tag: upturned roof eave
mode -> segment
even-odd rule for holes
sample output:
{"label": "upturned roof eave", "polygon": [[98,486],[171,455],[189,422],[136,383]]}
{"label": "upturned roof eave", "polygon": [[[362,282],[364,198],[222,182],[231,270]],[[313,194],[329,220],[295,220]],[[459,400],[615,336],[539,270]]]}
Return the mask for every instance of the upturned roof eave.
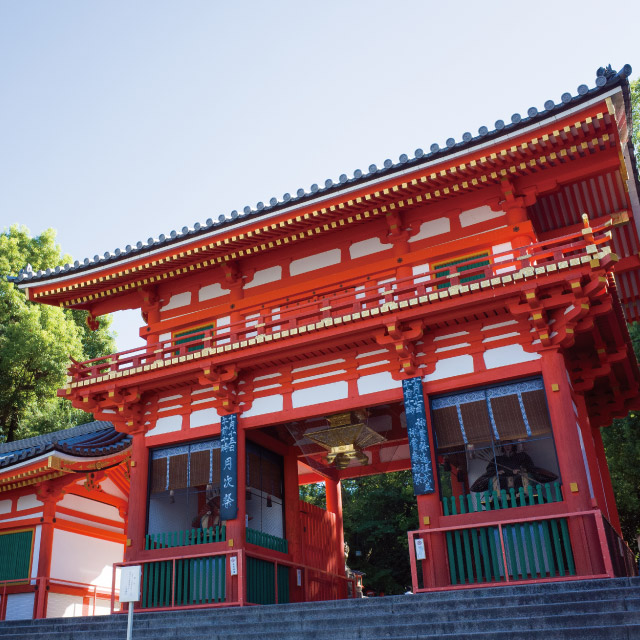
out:
{"label": "upturned roof eave", "polygon": [[411,175],[447,161],[451,161],[475,151],[503,143],[513,138],[544,127],[549,123],[586,109],[623,91],[627,78],[619,75],[603,87],[590,90],[586,95],[572,98],[572,102],[557,106],[552,110],[539,113],[536,117],[523,119],[517,126],[506,125],[503,134],[496,130],[483,137],[478,136],[467,143],[459,143],[451,147],[408,162],[405,167],[395,165],[388,170],[374,175],[364,175],[360,178],[319,191],[287,203],[282,203],[245,214],[208,228],[190,230],[182,235],[149,244],[117,255],[113,254],[95,261],[75,267],[61,268],[56,272],[14,279],[20,289],[30,289],[87,277],[99,277],[110,272],[114,267],[123,268],[127,264],[155,257],[167,251],[173,251],[191,245],[205,243],[226,233],[238,231],[253,225],[258,225],[282,215],[293,214],[301,210],[381,184],[387,181]]}

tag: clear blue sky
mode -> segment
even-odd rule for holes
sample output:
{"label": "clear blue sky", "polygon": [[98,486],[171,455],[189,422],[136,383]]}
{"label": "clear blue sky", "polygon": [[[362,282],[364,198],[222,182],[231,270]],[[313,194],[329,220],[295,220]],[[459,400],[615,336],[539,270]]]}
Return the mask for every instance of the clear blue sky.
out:
{"label": "clear blue sky", "polygon": [[[471,132],[534,106],[538,107],[583,83],[593,86],[597,67],[611,63],[616,70],[629,62],[640,73],[640,47],[636,35],[640,19],[640,2],[440,2],[403,0],[224,2],[189,0],[0,0],[0,228],[23,223],[35,234],[54,226],[63,250],[78,260],[102,253],[290,192],[385,160]],[[116,318],[120,349],[135,346],[139,314]]]}

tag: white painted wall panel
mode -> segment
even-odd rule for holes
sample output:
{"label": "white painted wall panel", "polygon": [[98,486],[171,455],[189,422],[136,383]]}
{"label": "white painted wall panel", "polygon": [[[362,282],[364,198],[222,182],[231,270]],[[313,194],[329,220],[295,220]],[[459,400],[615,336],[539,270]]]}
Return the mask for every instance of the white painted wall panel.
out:
{"label": "white painted wall panel", "polygon": [[178,294],[173,295],[165,306],[161,307],[160,311],[165,311],[186,306],[191,303],[191,292],[183,292]]}
{"label": "white painted wall panel", "polygon": [[116,497],[123,498],[128,500],[128,496],[115,485],[109,478],[106,478],[99,483],[104,492]]}
{"label": "white painted wall panel", "polygon": [[67,594],[63,594],[50,592],[48,595],[46,618],[73,617],[82,616],[83,612],[83,598],[80,596],[75,596]]}
{"label": "white painted wall panel", "polygon": [[154,428],[150,430],[146,433],[146,436],[158,435],[171,432],[178,431],[182,428],[182,416],[178,414],[178,415],[163,417],[157,419]]}
{"label": "white painted wall panel", "polygon": [[116,507],[83,497],[71,494],[66,494],[58,504],[63,507],[91,515],[115,521],[123,522],[123,518],[120,515]]}
{"label": "white painted wall panel", "polygon": [[195,428],[211,424],[217,424],[221,421],[217,411],[213,406],[209,408],[203,409],[197,411],[193,411],[190,416],[190,428]]}
{"label": "white painted wall panel", "polygon": [[283,396],[280,394],[276,394],[268,396],[254,399],[251,409],[242,413],[242,417],[248,417],[261,415],[281,411],[283,410]]}
{"label": "white painted wall panel", "polygon": [[375,237],[353,243],[349,249],[351,259],[354,259],[380,252],[392,247],[392,244],[383,244],[379,238]]}
{"label": "white painted wall panel", "polygon": [[420,228],[417,234],[413,236],[409,239],[409,242],[413,242],[450,232],[450,220],[445,217],[427,221],[421,224]]}
{"label": "white painted wall panel", "polygon": [[290,274],[293,276],[324,268],[332,265],[339,264],[341,260],[341,252],[339,248],[327,251],[302,258],[292,261],[290,265]]}
{"label": "white painted wall panel", "polygon": [[256,271],[252,280],[243,286],[247,289],[278,281],[282,278],[282,268],[279,264],[262,270]]}
{"label": "white painted wall panel", "polygon": [[231,291],[223,288],[220,283],[215,283],[213,284],[201,287],[198,293],[198,297],[199,301],[203,301],[213,299],[227,295]]}
{"label": "white painted wall panel", "polygon": [[54,530],[51,567],[51,576],[63,580],[69,580],[111,588],[112,570],[113,563],[123,561],[124,544],[103,540],[58,529]]}
{"label": "white painted wall panel", "polygon": [[17,510],[23,510],[35,508],[41,508],[44,503],[36,498],[35,494],[28,494],[19,498],[17,502]]}
{"label": "white painted wall panel", "polygon": [[496,212],[492,211],[491,206],[486,205],[460,213],[460,223],[463,228],[469,226],[500,217],[505,216],[505,212],[500,211]]}
{"label": "white painted wall panel", "polygon": [[400,388],[402,385],[401,381],[394,380],[390,372],[381,372],[361,377],[357,380],[357,385],[360,395],[385,391],[391,389]]}
{"label": "white painted wall panel", "polygon": [[296,408],[348,398],[348,384],[345,380],[332,383],[296,390],[292,392],[292,407]]}
{"label": "white painted wall panel", "polygon": [[5,514],[10,512],[11,510],[12,501],[10,500],[1,500],[0,503],[0,514]]}
{"label": "white painted wall panel", "polygon": [[31,577],[34,578],[39,575],[39,553],[41,541],[42,528],[41,525],[37,525],[34,531],[34,535],[32,557]]}
{"label": "white painted wall panel", "polygon": [[33,619],[33,612],[35,593],[21,593],[19,594],[11,594],[7,596],[7,603],[5,620],[16,620]]}
{"label": "white painted wall panel", "polygon": [[472,355],[461,355],[449,358],[438,360],[434,372],[425,376],[424,379],[425,382],[438,380],[474,372],[473,361]]}
{"label": "white painted wall panel", "polygon": [[499,367],[512,365],[537,360],[541,357],[539,353],[527,353],[519,343],[487,350],[483,355],[486,367],[490,369]]}

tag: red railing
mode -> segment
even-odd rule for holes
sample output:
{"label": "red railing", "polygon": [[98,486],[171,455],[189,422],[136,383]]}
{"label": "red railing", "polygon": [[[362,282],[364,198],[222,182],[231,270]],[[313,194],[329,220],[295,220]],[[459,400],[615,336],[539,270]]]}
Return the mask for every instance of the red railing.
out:
{"label": "red railing", "polygon": [[[523,269],[529,269],[525,277],[533,277],[544,272],[544,267],[568,261],[574,266],[590,260],[595,252],[611,240],[611,219],[593,228],[587,227],[563,236],[486,256],[489,265],[468,267],[479,261],[477,256],[456,264],[454,273],[443,275],[443,267],[397,279],[394,269],[372,272],[366,277],[299,292],[288,297],[285,305],[281,299],[267,305],[257,304],[239,308],[227,322],[223,323],[217,318],[215,328],[194,332],[196,338],[186,342],[184,336],[82,362],[73,362],[68,372],[74,382],[96,380],[115,372],[137,372],[184,361],[184,357],[197,358],[231,350],[231,345],[248,346],[250,341],[261,343],[306,332],[311,326],[315,329],[332,324],[333,320],[346,317],[350,320],[373,315],[388,310],[388,305],[411,306],[411,300],[432,303],[447,295],[443,291],[473,285],[474,280],[493,280],[492,285],[503,284],[503,278]],[[419,267],[420,262],[406,260],[403,267]]]}
{"label": "red railing", "polygon": [[[616,577],[608,547],[604,518],[599,510],[580,512],[533,516],[509,519],[487,519],[478,523],[412,531],[408,533],[413,593],[488,586]],[[416,560],[416,539],[424,548],[425,559]]]}
{"label": "red railing", "polygon": [[[247,598],[247,558],[253,558],[274,564],[274,581],[275,603],[278,603],[278,566],[286,566],[293,570],[293,576],[296,587],[301,590],[296,595],[296,601],[312,601],[326,599],[338,599],[340,591],[344,593],[344,597],[352,597],[348,593],[355,594],[355,579],[313,567],[294,563],[271,553],[264,553],[239,549],[213,552],[166,557],[159,559],[118,563],[113,565],[111,613],[127,612],[127,605],[122,605],[121,610],[116,609],[116,591],[117,573],[120,567],[141,565],[143,575],[142,579],[143,589],[148,588],[149,583],[145,581],[145,574],[148,567],[155,564],[163,564],[167,569],[161,574],[167,585],[166,597],[158,605],[156,599],[149,607],[150,599],[145,599],[143,592],[141,601],[134,605],[135,611],[154,611],[252,605]],[[192,560],[198,561],[224,557],[224,595],[217,601],[189,603],[179,602],[178,563]],[[192,588],[202,593],[202,584],[194,585],[193,578],[199,574],[195,573],[187,578]],[[235,573],[231,572],[231,558],[235,558]],[[348,582],[352,584],[351,591],[347,586]],[[342,583],[345,589],[339,588]]]}
{"label": "red railing", "polygon": [[29,579],[0,581],[0,620],[4,620],[6,616],[8,598],[13,594],[35,593],[32,619],[46,618],[48,611],[48,595],[53,594],[61,594],[79,597],[83,598],[81,616],[92,616],[96,614],[96,604],[98,600],[111,601],[113,594],[112,589],[91,584],[74,581],[43,577]]}

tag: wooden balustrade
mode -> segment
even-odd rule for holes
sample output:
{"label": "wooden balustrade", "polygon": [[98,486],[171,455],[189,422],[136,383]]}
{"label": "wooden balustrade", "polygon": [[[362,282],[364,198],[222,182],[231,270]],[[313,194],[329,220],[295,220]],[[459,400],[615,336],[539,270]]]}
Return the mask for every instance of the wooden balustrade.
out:
{"label": "wooden balustrade", "polygon": [[277,299],[266,310],[262,304],[248,307],[237,312],[239,319],[228,325],[198,331],[195,338],[185,342],[184,336],[143,347],[79,363],[74,361],[68,372],[74,382],[95,380],[115,371],[123,371],[151,365],[159,359],[167,361],[192,356],[205,349],[213,350],[234,343],[242,343],[254,339],[297,329],[347,315],[357,314],[394,303],[409,304],[410,299],[418,299],[440,290],[463,286],[513,273],[524,268],[534,269],[526,277],[535,276],[535,269],[541,269],[550,264],[573,260],[576,266],[610,241],[611,221],[607,221],[585,234],[580,230],[564,236],[487,256],[485,264],[478,265],[478,256],[472,257],[455,265],[455,271],[442,276],[442,267],[404,278],[396,278],[394,272],[388,269],[370,274],[365,279],[328,285],[319,291],[301,291],[298,295],[290,296],[286,304]]}

